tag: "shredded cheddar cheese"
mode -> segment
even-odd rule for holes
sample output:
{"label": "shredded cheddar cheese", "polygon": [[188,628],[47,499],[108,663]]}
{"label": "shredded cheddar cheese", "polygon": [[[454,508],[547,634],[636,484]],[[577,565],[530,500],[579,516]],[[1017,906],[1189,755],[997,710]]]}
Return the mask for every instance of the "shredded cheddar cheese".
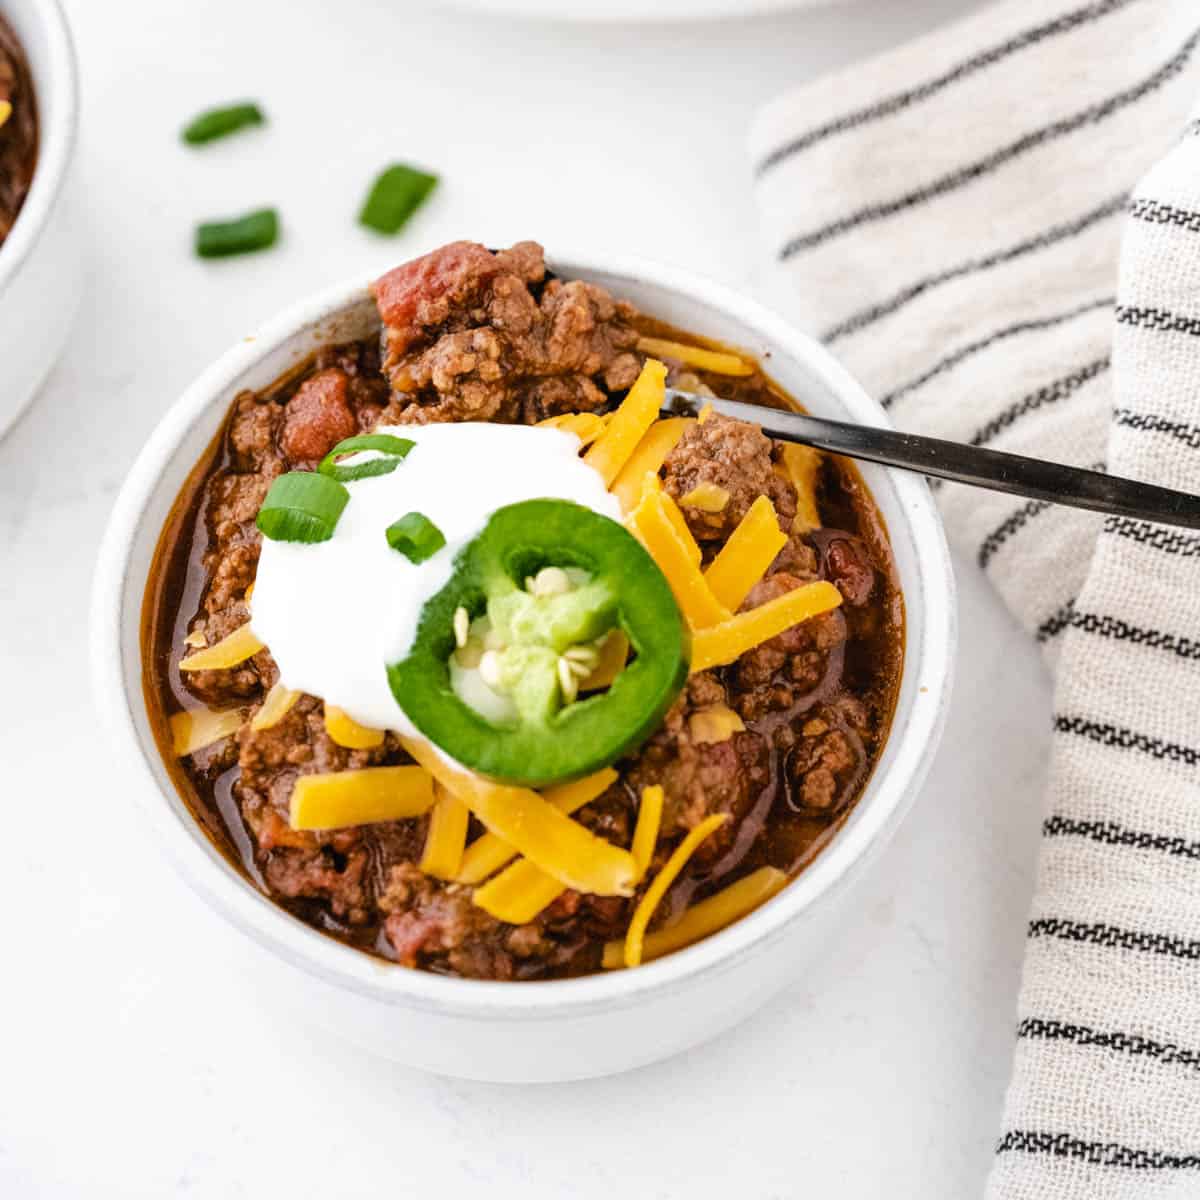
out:
{"label": "shredded cheddar cheese", "polygon": [[326,703],[324,709],[324,722],[326,731],[331,739],[338,745],[346,749],[361,750],[376,748],[383,744],[385,737],[384,731],[369,728],[356,723],[343,709]]}
{"label": "shredded cheddar cheese", "polygon": [[656,421],[646,432],[608,489],[618,498],[624,513],[630,512],[640,499],[647,474],[657,475],[668,456],[678,443],[689,425],[695,422],[690,418],[674,417]]}
{"label": "shredded cheddar cheese", "polygon": [[251,731],[258,732],[273,727],[289,712],[302,693],[285,688],[278,680],[268,692],[262,704],[250,722]]}
{"label": "shredded cheddar cheese", "polygon": [[639,881],[644,876],[651,862],[661,826],[661,820],[664,802],[664,791],[660,785],[652,785],[642,789],[639,805],[638,815],[631,846],[631,852],[637,865]]}
{"label": "shredded cheddar cheese", "polygon": [[689,716],[688,727],[691,740],[699,744],[724,742],[730,739],[734,733],[744,731],[745,727],[741,717],[726,705],[718,703],[697,710]]}
{"label": "shredded cheddar cheese", "polygon": [[787,542],[787,536],[780,530],[773,504],[767,496],[761,495],[756,499],[703,575],[716,598],[732,612],[736,612],[750,591],[763,575]]}
{"label": "shredded cheddar cheese", "polygon": [[[476,885],[500,869],[517,856],[517,851],[501,837],[493,833],[486,833],[466,848],[457,877],[458,882]],[[613,768],[605,768],[589,776],[552,788],[543,793],[544,799],[564,813],[570,815],[602,794],[619,776]]]}
{"label": "shredded cheddar cheese", "polygon": [[611,414],[598,414],[586,413],[569,413],[547,418],[537,423],[541,426],[557,428],[573,434],[580,439],[581,447],[587,447],[597,439],[607,426],[611,418]]}
{"label": "shredded cheddar cheese", "polygon": [[715,351],[670,340],[651,337],[641,337],[638,342],[638,349],[645,353],[671,359],[712,373],[733,376],[746,376],[752,374],[753,366],[732,353]]}
{"label": "shredded cheddar cheese", "polygon": [[835,586],[826,581],[817,581],[786,593],[758,607],[732,617],[722,623],[698,630],[693,637],[691,670],[695,672],[731,663],[749,650],[797,624],[838,607],[843,599]]}
{"label": "shredded cheddar cheese", "polygon": [[405,737],[403,744],[408,753],[442,784],[459,796],[486,827],[565,886],[599,895],[630,895],[636,870],[630,853],[598,838],[532,789],[492,783],[449,765],[427,742]]}
{"label": "shredded cheddar cheese", "polygon": [[625,667],[629,650],[629,639],[620,629],[613,629],[599,646],[599,658],[591,673],[581,680],[578,686],[580,692],[594,691],[610,686]]}
{"label": "shredded cheddar cheese", "polygon": [[731,495],[726,489],[710,482],[702,482],[680,498],[679,506],[695,508],[705,512],[714,513],[722,512],[728,505]]}
{"label": "shredded cheddar cheese", "polygon": [[[707,898],[689,907],[673,925],[645,935],[642,948],[642,962],[649,961],[690,945],[728,926],[751,912],[780,891],[788,881],[788,875],[776,868],[767,865]],[[625,943],[622,939],[608,942],[604,948],[602,964],[607,970],[624,966]]]}
{"label": "shredded cheddar cheese", "polygon": [[657,419],[665,401],[666,365],[653,359],[647,359],[635,383],[612,417],[606,428],[585,453],[583,460],[599,472],[606,486],[611,486],[643,437]]}
{"label": "shredded cheddar cheese", "polygon": [[417,765],[372,767],[338,772],[301,776],[294,786],[290,803],[290,825],[295,830],[325,830],[416,817],[428,811],[434,802],[433,782],[429,772]]}
{"label": "shredded cheddar cheese", "polygon": [[807,532],[821,527],[816,495],[817,482],[821,466],[822,457],[820,452],[812,447],[784,442],[781,446],[781,473],[794,486],[797,496],[797,511],[792,527],[794,532]]}
{"label": "shredded cheddar cheese", "polygon": [[700,844],[730,819],[728,813],[718,813],[708,817],[693,828],[674,851],[637,905],[627,933],[624,945],[624,962],[627,967],[640,966],[647,926],[661,900]]}
{"label": "shredded cheddar cheese", "polygon": [[204,708],[184,711],[175,714],[169,719],[173,748],[177,756],[186,757],[237,732],[244,720],[243,714],[237,709],[220,711]]}
{"label": "shredded cheddar cheese", "polygon": [[692,629],[701,629],[730,620],[730,611],[717,600],[701,573],[689,547],[683,540],[670,516],[670,509],[675,507],[672,499],[660,490],[646,489],[641,501],[629,518],[629,527],[650,553],[668,581],[681,611]]}
{"label": "shredded cheddar cheese", "polygon": [[248,623],[241,626],[215,644],[200,650],[182,659],[179,665],[180,670],[189,671],[224,669],[239,665],[264,648],[265,644],[254,634]]}
{"label": "shredded cheddar cheese", "polygon": [[460,868],[468,830],[469,810],[462,800],[438,784],[434,785],[435,802],[432,811],[420,868],[425,874],[445,880],[453,880]]}
{"label": "shredded cheddar cheese", "polygon": [[528,923],[567,889],[563,884],[537,867],[527,859],[520,859],[475,891],[472,901],[499,920],[518,925]]}

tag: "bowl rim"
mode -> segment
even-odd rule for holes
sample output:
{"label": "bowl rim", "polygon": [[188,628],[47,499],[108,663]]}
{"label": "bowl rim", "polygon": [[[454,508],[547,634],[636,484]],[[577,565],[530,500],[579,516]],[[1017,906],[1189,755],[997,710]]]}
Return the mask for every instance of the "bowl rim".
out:
{"label": "bowl rim", "polygon": [[[49,65],[44,77],[34,77],[35,97],[38,105],[39,139],[38,157],[31,186],[8,237],[0,247],[0,295],[17,275],[34,251],[56,208],[72,163],[77,136],[79,107],[77,59],[69,27],[59,0],[28,0],[28,9],[35,21],[40,21],[46,37]],[[55,94],[54,111],[59,115],[53,123],[47,123],[42,95]]]}
{"label": "bowl rim", "polygon": [[[190,430],[247,370],[294,337],[365,300],[368,280],[356,278],[299,301],[238,343],[207,368],[166,412],[137,457],[118,496],[100,546],[91,599],[89,648],[95,699],[115,749],[131,772],[123,776],[144,818],[186,882],[254,941],[313,977],[387,1004],[476,1019],[534,1019],[549,1014],[578,1016],[632,1006],[705,978],[714,978],[771,949],[788,930],[842,890],[896,826],[921,785],[945,721],[956,642],[955,582],[940,516],[922,477],[886,469],[916,550],[922,609],[921,640],[907,668],[923,703],[913,705],[907,725],[888,734],[902,737],[871,804],[774,898],[720,932],[632,971],[616,971],[562,980],[514,982],[467,980],[400,968],[324,935],[297,919],[245,881],[160,788],[137,731],[135,708],[144,704],[140,686],[126,690],[121,650],[124,620],[140,626],[140,586],[138,611],[122,613],[135,536],[147,505],[159,490],[161,473]],[[887,424],[885,412],[823,346],[760,304],[688,270],[627,255],[591,255],[555,248],[546,258],[572,276],[614,275],[681,294],[715,309],[753,329],[776,354],[794,357],[818,375],[857,418]]]}

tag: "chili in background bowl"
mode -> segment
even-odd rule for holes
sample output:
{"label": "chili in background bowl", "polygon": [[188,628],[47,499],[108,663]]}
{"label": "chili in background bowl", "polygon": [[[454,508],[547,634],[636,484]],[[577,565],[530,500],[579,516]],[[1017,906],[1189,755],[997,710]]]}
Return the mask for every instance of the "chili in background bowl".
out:
{"label": "chili in background bowl", "polygon": [[[366,336],[378,321],[365,283],[355,283],[299,305],[224,356],[189,389],[168,414],[129,473],[101,549],[91,612],[93,669],[99,707],[148,825],[186,878],[210,904],[250,935],[248,968],[272,999],[378,1053],[433,1071],[490,1080],[560,1080],[612,1073],[668,1056],[720,1031],[746,1015],[786,983],[833,930],[849,884],[895,829],[924,776],[945,715],[954,643],[953,583],[939,518],[921,479],[867,467],[861,473],[888,528],[907,617],[903,675],[891,730],[866,790],[828,846],[776,898],[722,932],[634,971],[522,984],[455,979],[401,968],[340,944],[301,924],[254,888],[210,842],[177,791],[150,727],[142,686],[141,637],[142,599],[158,539],[179,492],[223,422],[235,392],[265,387],[320,346]],[[876,423],[886,421],[881,411],[824,349],[760,307],[686,272],[623,258],[596,259],[550,254],[550,266],[562,276],[596,282],[661,321],[750,351],[782,387],[816,413]]]}
{"label": "chili in background bowl", "polygon": [[79,302],[82,279],[82,239],[73,220],[69,195],[78,121],[78,82],[74,49],[59,0],[0,0],[0,16],[15,36],[24,53],[37,110],[37,159],[29,189],[7,237],[0,243],[0,436],[6,431],[29,404],[65,344]]}

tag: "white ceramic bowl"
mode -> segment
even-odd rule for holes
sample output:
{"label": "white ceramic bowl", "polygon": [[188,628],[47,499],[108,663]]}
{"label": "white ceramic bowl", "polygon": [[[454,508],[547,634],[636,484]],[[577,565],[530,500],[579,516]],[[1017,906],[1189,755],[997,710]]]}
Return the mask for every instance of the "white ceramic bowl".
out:
{"label": "white ceramic bowl", "polygon": [[[693,947],[636,969],[564,981],[513,983],[466,981],[405,969],[370,957],[314,931],[257,892],[208,842],[174,789],[150,731],[142,690],[139,627],[144,587],[158,537],[182,483],[220,426],[236,391],[263,387],[322,343],[359,337],[376,327],[373,306],[362,281],[303,302],[230,351],[189,388],[164,418],[128,474],[101,548],[93,595],[91,641],[96,697],[128,789],[155,840],[201,897],[249,939],[249,970],[273,1004],[284,1004],[377,1053],[444,1074],[503,1081],[560,1080],[618,1072],[676,1053],[733,1025],[799,973],[819,942],[834,929],[851,883],[895,829],[923,779],[939,735],[948,698],[955,633],[953,580],[939,517],[921,478],[871,467],[862,472],[887,522],[908,611],[904,674],[892,733],[867,789],[832,842],[800,877],[751,916]],[[550,262],[562,276],[592,279],[670,323],[755,351],[778,381],[816,414],[885,424],[884,413],[823,348],[753,302],[679,270],[636,260],[553,255]]]}
{"label": "white ceramic bowl", "polygon": [[27,407],[64,345],[79,303],[82,283],[81,239],[76,227],[68,195],[78,116],[77,72],[71,39],[58,0],[0,0],[0,15],[11,25],[26,52],[39,111],[39,155],[31,188],[11,232],[0,249],[0,436]]}

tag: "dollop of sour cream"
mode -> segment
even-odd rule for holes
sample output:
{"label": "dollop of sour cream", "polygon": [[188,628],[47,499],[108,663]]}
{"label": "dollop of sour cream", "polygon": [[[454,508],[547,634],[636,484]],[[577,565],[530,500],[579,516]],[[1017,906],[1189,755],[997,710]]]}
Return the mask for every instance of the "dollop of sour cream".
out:
{"label": "dollop of sour cream", "polygon": [[[618,521],[621,508],[597,472],[579,458],[579,438],[555,428],[469,423],[378,428],[416,443],[402,463],[390,473],[347,483],[350,498],[329,541],[312,544],[282,542],[264,538],[251,605],[251,628],[269,647],[285,687],[311,694],[341,708],[362,725],[409,734],[416,732],[390,691],[386,666],[406,656],[423,606],[449,580],[458,551],[480,532],[495,509],[526,500],[548,498],[572,501]],[[446,547],[418,565],[388,545],[385,529],[408,512],[424,513],[445,535]],[[353,462],[376,456],[368,453],[342,461]]]}

